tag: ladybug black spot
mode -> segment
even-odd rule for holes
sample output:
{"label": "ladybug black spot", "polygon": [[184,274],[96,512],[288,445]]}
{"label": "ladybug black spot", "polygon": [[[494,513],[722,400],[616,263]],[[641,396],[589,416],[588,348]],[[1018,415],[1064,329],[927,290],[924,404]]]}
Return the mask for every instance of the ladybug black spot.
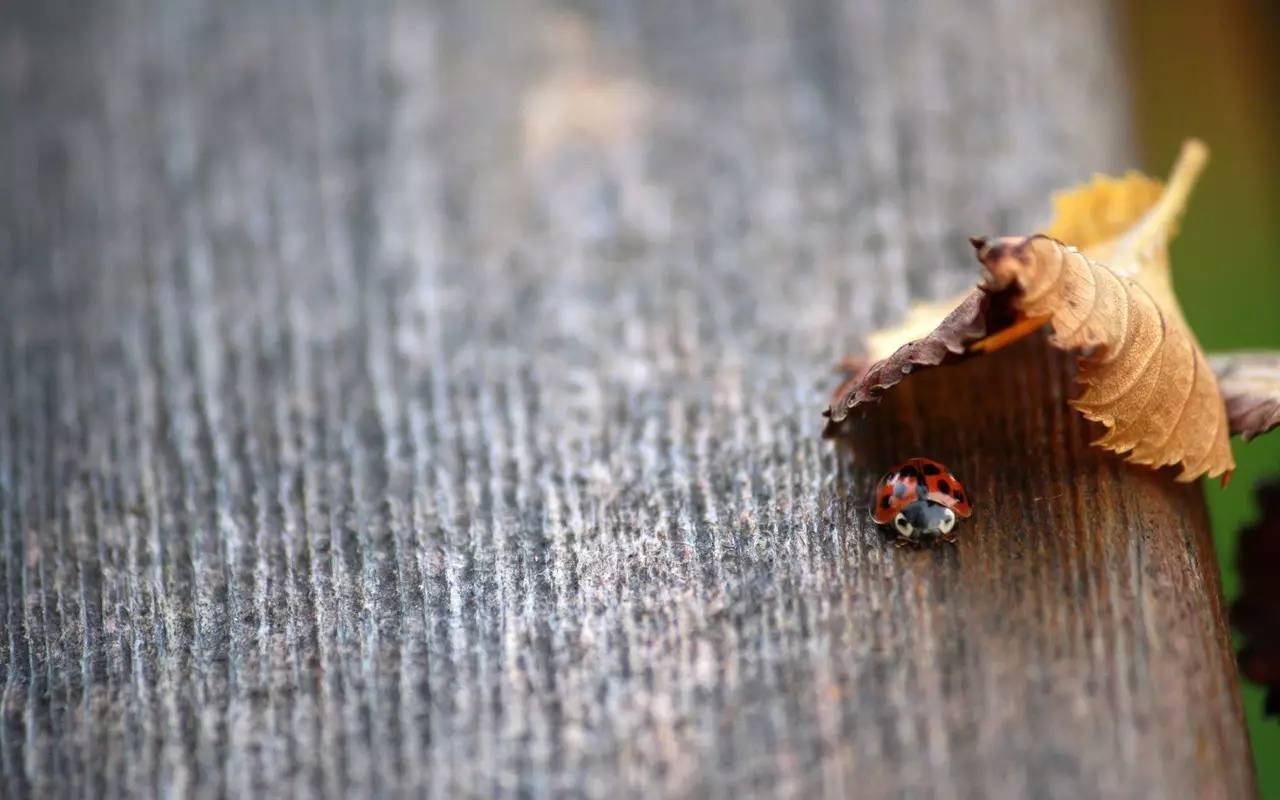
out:
{"label": "ladybug black spot", "polygon": [[944,494],[951,494],[951,487],[949,483],[944,479],[937,482],[937,487],[940,492]]}
{"label": "ladybug black spot", "polygon": [[935,464],[927,463],[922,466],[923,473],[927,476],[937,475],[941,473],[941,469]]}
{"label": "ladybug black spot", "polygon": [[909,478],[917,480],[920,478],[919,474],[915,467],[911,466],[907,466],[902,468],[901,472],[899,474],[899,478]]}
{"label": "ladybug black spot", "polygon": [[963,504],[965,501],[965,496],[963,492],[958,490],[955,495],[956,499]]}
{"label": "ladybug black spot", "polygon": [[891,501],[889,496],[885,495],[881,500],[881,507],[887,509],[891,507]]}

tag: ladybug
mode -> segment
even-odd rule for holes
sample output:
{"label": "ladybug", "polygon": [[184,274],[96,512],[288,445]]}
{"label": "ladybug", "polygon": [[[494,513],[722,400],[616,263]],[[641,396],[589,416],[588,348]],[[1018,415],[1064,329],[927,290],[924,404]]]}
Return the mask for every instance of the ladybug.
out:
{"label": "ladybug", "polygon": [[968,518],[972,513],[972,506],[967,491],[951,471],[939,462],[923,458],[911,458],[884,475],[878,483],[872,497],[871,515],[875,522],[882,525],[892,524],[903,540],[901,544],[931,542],[938,538],[954,542],[953,528],[958,518]]}

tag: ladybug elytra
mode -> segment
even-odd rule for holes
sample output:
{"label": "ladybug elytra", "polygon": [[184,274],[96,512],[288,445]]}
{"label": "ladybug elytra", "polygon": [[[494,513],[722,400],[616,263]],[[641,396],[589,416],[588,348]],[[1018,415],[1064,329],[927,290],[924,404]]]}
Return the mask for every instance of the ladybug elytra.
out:
{"label": "ladybug elytra", "polygon": [[958,518],[968,518],[972,512],[971,500],[965,488],[950,470],[939,462],[923,458],[911,458],[884,475],[878,483],[872,497],[871,515],[875,522],[882,525],[892,524],[900,536],[907,542],[928,542],[938,538],[954,541],[953,529]]}

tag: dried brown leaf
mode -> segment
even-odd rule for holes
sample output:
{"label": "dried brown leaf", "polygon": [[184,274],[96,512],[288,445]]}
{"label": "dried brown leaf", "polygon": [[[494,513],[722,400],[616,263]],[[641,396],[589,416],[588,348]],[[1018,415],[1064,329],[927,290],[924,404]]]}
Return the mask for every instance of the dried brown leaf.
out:
{"label": "dried brown leaf", "polygon": [[1218,354],[1210,357],[1209,362],[1217,375],[1232,433],[1241,435],[1245,442],[1280,426],[1280,352],[1242,352]]}
{"label": "dried brown leaf", "polygon": [[1085,391],[1073,404],[1085,417],[1103,423],[1109,430],[1096,444],[1153,467],[1180,465],[1180,480],[1231,472],[1234,466],[1229,447],[1227,413],[1212,369],[1182,314],[1172,288],[1167,247],[1194,182],[1208,157],[1203,144],[1188,142],[1167,186],[1135,173],[1116,179],[1103,177],[1055,196],[1056,218],[1045,235],[973,241],[987,272],[977,293],[968,295],[952,313],[942,318],[937,303],[916,307],[904,324],[870,337],[871,355],[893,352],[844,383],[832,400],[826,434],[836,435],[840,421],[912,372],[998,349],[1049,323],[1054,346],[1081,352],[1078,379]]}
{"label": "dried brown leaf", "polygon": [[[930,329],[924,328],[921,337],[910,341],[876,360],[879,352],[874,343],[868,355],[846,360],[843,366],[849,376],[833,393],[826,415],[829,419],[823,434],[829,438],[840,434],[840,426],[852,410],[864,404],[876,401],[885,390],[898,384],[915,370],[950,363],[966,356],[968,346],[984,337],[989,327],[987,317],[991,297],[985,290],[973,289],[955,303],[948,302],[951,311]],[[881,341],[891,341],[892,334]]]}
{"label": "dried brown leaf", "polygon": [[[874,361],[884,359],[894,354],[905,342],[911,343],[931,337],[945,337],[951,340],[965,336],[961,330],[940,333],[936,330],[947,319],[948,327],[970,329],[976,321],[977,307],[970,305],[968,314],[952,315],[964,304],[971,301],[972,296],[980,292],[976,289],[968,289],[956,295],[939,301],[923,301],[911,304],[903,320],[895,326],[875,331],[866,336],[864,357]],[[965,344],[972,340],[966,339]],[[978,336],[985,335],[985,331]]]}
{"label": "dried brown leaf", "polygon": [[1082,351],[1077,379],[1085,391],[1071,404],[1087,418],[1101,423],[1110,429],[1094,444],[1126,455],[1130,461],[1155,467],[1178,465],[1182,469],[1179,480],[1190,481],[1204,474],[1217,476],[1233,469],[1226,412],[1213,372],[1170,293],[1166,295],[1143,284],[1139,278],[1124,277],[1061,242],[1042,235],[1003,239],[980,248],[979,257],[988,271],[984,286],[999,291],[1016,288],[1013,303],[1029,317],[1047,317],[1052,328],[1051,344],[1062,349]]}

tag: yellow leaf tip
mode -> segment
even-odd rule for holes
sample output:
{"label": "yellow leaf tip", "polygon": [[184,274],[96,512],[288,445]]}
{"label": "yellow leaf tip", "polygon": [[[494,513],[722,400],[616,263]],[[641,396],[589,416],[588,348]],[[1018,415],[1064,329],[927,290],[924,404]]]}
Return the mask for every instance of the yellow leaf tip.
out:
{"label": "yellow leaf tip", "polygon": [[1193,137],[1185,140],[1182,145],[1179,157],[1179,162],[1188,162],[1191,164],[1202,166],[1208,160],[1209,154],[1209,150],[1206,144],[1202,140]]}
{"label": "yellow leaf tip", "polygon": [[1188,138],[1183,144],[1169,176],[1168,187],[1163,203],[1175,214],[1181,210],[1191,189],[1198,179],[1208,160],[1209,154],[1208,148],[1200,139]]}

